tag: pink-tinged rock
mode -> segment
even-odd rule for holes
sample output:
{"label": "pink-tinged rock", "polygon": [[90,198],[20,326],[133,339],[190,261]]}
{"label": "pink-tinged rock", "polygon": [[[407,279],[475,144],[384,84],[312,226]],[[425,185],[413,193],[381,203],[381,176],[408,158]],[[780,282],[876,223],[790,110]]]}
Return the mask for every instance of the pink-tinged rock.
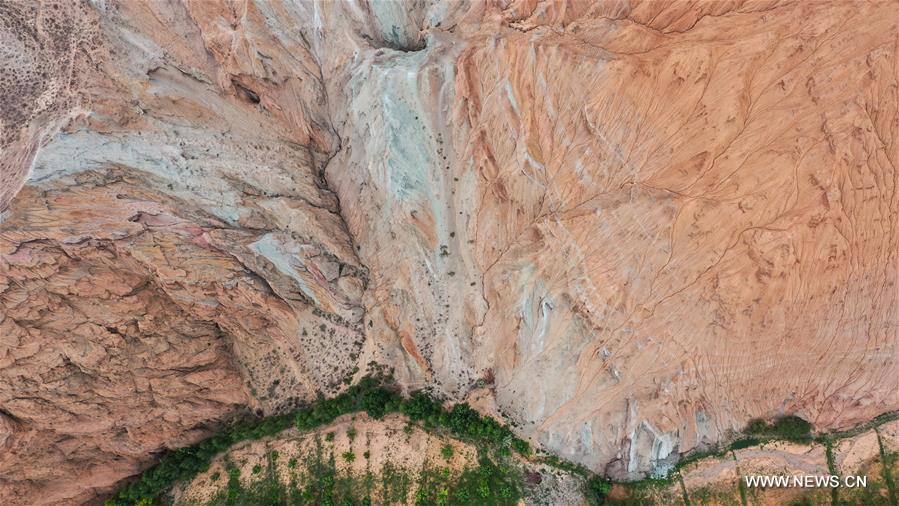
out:
{"label": "pink-tinged rock", "polygon": [[895,2],[417,2],[198,2],[168,3],[136,1],[66,5],[2,2],[0,35],[22,77],[42,76],[33,83],[1,76],[0,257],[0,504],[86,502],[151,464],[156,452],[196,441],[241,412],[277,413],[319,393],[332,395],[371,361],[386,364],[408,390],[426,386],[517,422],[517,431],[550,451],[620,479],[665,471],[682,453],[727,440],[751,419],[797,414],[822,431],[847,428],[899,407],[899,290],[897,286],[897,42],[899,7]]}

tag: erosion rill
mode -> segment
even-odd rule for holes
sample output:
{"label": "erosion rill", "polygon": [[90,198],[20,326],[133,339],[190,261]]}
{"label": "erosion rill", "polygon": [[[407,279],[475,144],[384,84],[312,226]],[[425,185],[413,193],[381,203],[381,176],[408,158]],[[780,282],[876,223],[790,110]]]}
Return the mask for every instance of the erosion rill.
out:
{"label": "erosion rill", "polygon": [[[304,497],[303,475],[373,477],[329,489],[343,499],[389,502],[465,502],[483,478],[492,500],[558,504],[594,500],[676,503],[895,502],[899,365],[899,175],[899,3],[823,1],[263,0],[0,0],[0,505],[84,504],[117,497],[148,470],[209,441],[204,466],[183,468],[153,500],[237,500],[242,490]],[[392,415],[353,401],[333,417],[304,425],[301,415],[387,374]],[[751,487],[741,477],[772,475],[868,476],[869,487],[850,490]],[[510,433],[491,444],[447,428],[438,414],[456,409]],[[429,422],[400,408],[422,390],[439,408]],[[410,447],[383,444],[399,427]],[[259,424],[252,441],[225,436]],[[531,452],[510,451],[513,441],[527,442]],[[348,437],[357,424],[371,434]]]}

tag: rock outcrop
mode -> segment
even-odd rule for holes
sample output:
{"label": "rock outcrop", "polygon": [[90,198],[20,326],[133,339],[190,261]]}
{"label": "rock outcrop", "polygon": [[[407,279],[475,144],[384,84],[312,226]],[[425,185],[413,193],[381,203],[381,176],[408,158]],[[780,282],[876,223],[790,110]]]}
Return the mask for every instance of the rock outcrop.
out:
{"label": "rock outcrop", "polygon": [[0,128],[0,446],[0,503],[83,502],[150,464],[156,452],[195,441],[245,410],[272,413],[319,394],[331,394],[374,361],[392,367],[400,383],[411,389],[429,386],[454,400],[475,399],[481,409],[499,412],[542,447],[620,479],[664,470],[682,453],[727,439],[753,418],[796,413],[821,430],[843,429],[899,407],[898,164],[899,156],[899,5],[895,2],[543,2],[327,2],[235,1],[2,2]]}

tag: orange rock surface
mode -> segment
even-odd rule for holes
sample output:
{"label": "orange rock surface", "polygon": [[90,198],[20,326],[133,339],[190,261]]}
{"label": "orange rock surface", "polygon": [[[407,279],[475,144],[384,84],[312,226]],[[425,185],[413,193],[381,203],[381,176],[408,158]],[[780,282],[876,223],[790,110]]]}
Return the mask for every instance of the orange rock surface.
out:
{"label": "orange rock surface", "polygon": [[0,0],[0,96],[0,448],[0,504],[84,503],[152,463],[158,452],[195,441],[247,410],[271,413],[339,387],[373,361],[393,367],[399,383],[410,389],[426,386],[517,422],[518,431],[552,452],[619,479],[666,470],[681,454],[729,438],[752,418],[797,414],[822,431],[852,426],[899,407],[899,174],[899,2],[686,1],[294,2],[247,0],[162,2],[135,0],[78,4]]}

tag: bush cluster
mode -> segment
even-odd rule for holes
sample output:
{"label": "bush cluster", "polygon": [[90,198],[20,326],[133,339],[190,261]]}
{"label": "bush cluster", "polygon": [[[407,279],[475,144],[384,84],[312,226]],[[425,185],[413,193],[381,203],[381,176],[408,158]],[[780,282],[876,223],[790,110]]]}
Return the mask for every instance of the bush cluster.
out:
{"label": "bush cluster", "polygon": [[479,456],[477,467],[466,467],[461,473],[452,472],[449,468],[425,468],[418,477],[414,503],[418,506],[511,506],[517,504],[523,493],[523,478],[518,468],[501,461],[495,461],[485,454]]}
{"label": "bush cluster", "polygon": [[378,419],[391,412],[399,412],[430,429],[441,428],[459,438],[478,441],[492,445],[501,453],[517,452],[526,455],[531,451],[528,442],[516,437],[510,428],[489,417],[482,416],[466,404],[456,404],[450,410],[444,409],[440,402],[424,391],[417,392],[405,399],[391,385],[390,378],[378,375],[365,377],[338,396],[328,399],[321,399],[292,413],[273,416],[242,422],[195,445],[171,451],[164,455],[157,465],[143,473],[138,480],[125,487],[106,502],[106,506],[120,506],[151,503],[178,481],[186,481],[207,470],[212,459],[218,454],[238,442],[272,436],[292,426],[307,431],[333,422],[337,417],[349,413],[363,411],[373,418]]}
{"label": "bush cluster", "polygon": [[585,486],[587,499],[591,504],[599,506],[606,503],[606,498],[610,491],[612,486],[611,482],[599,476],[594,475],[587,480]]}
{"label": "bush cluster", "polygon": [[771,424],[761,419],[752,420],[748,425],[745,432],[754,436],[764,438],[779,439],[797,442],[806,442],[812,439],[811,431],[812,427],[810,423],[799,417],[795,416],[786,416],[775,419]]}
{"label": "bush cluster", "polygon": [[[280,479],[271,459],[265,474],[247,485],[235,480],[234,486],[219,491],[208,501],[207,506],[261,506],[313,505],[324,506],[369,506],[373,504],[414,504],[418,506],[513,506],[518,504],[524,492],[523,478],[518,467],[501,459],[493,460],[486,452],[480,455],[476,464],[456,471],[446,467],[434,467],[427,465],[415,476],[402,469],[386,464],[379,477],[371,473],[360,474],[338,472],[333,453],[327,456],[319,443],[315,451],[304,459],[305,466],[297,473],[293,473],[287,483]],[[381,481],[381,490],[374,490],[377,478]]]}
{"label": "bush cluster", "polygon": [[414,394],[408,399],[402,399],[400,406],[400,411],[413,421],[422,422],[426,428],[442,428],[447,430],[453,435],[459,438],[483,441],[491,444],[502,450],[513,450],[523,455],[530,454],[530,446],[528,442],[515,436],[509,427],[501,424],[496,420],[490,417],[484,417],[465,403],[456,404],[449,410],[444,409],[435,399],[425,392],[420,391]]}
{"label": "bush cluster", "polygon": [[177,481],[191,479],[199,473],[207,470],[213,457],[238,442],[250,439],[257,439],[275,434],[290,427],[294,419],[289,415],[280,415],[265,418],[261,420],[241,423],[195,445],[171,451],[162,457],[157,465],[144,472],[138,480],[122,489],[115,497],[107,501],[108,506],[139,504],[150,504],[162,492],[166,490]]}

